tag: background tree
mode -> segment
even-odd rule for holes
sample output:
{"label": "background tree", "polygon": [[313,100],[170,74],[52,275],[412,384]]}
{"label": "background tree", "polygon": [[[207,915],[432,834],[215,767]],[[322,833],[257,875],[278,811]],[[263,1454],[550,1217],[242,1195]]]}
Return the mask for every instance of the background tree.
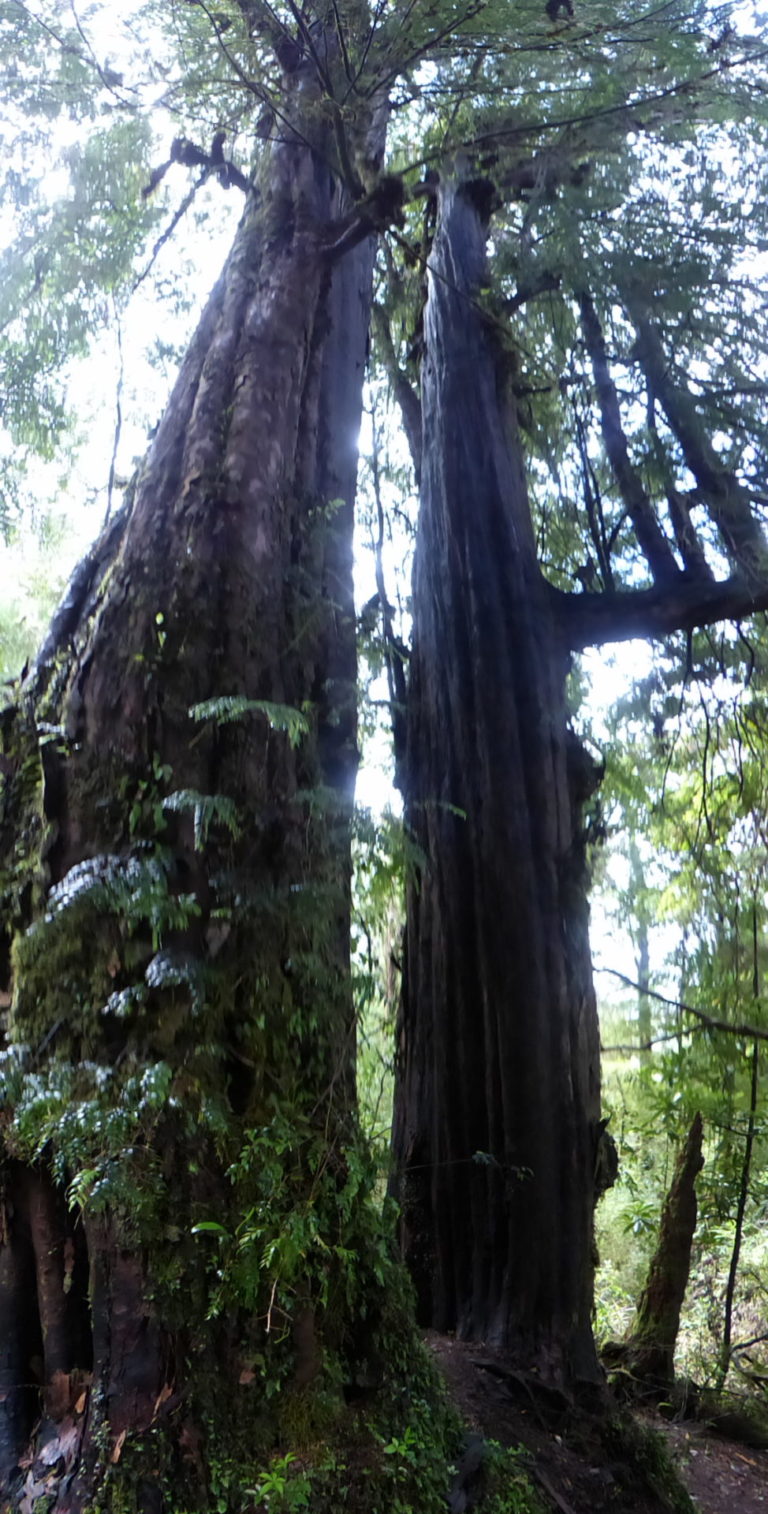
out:
{"label": "background tree", "polygon": [[638,1300],[636,1314],[628,1339],[610,1350],[610,1361],[629,1372],[633,1390],[653,1396],[668,1395],[674,1381],[674,1357],[684,1299],[689,1280],[692,1248],[697,1216],[696,1180],[703,1165],[702,1145],[703,1131],[701,1116],[696,1114],[676,1159],[672,1180],[662,1208],[658,1238],[644,1286]]}
{"label": "background tree", "polygon": [[[669,355],[682,320],[675,234],[658,249],[629,212],[630,234],[617,243],[602,234],[606,210],[647,198],[641,153],[629,149],[615,172],[615,138],[606,154],[604,116],[622,119],[617,107],[586,106],[574,132],[565,110],[559,145],[529,160],[524,212],[501,212],[492,225],[497,265],[518,281],[504,308],[482,304],[492,278],[483,254],[492,209],[521,190],[521,160],[504,156],[504,129],[488,133],[496,155],[491,176],[466,171],[441,185],[429,273],[422,365],[422,514],[414,584],[414,630],[406,758],[409,821],[427,860],[410,893],[399,1098],[395,1135],[406,1250],[416,1279],[422,1320],[473,1339],[490,1339],[564,1385],[596,1377],[590,1335],[591,1224],[600,1137],[597,1032],[588,953],[584,808],[599,780],[595,764],[569,731],[565,691],[569,651],[636,634],[657,635],[758,608],[766,600],[766,553],[750,437],[763,434],[764,417],[748,406],[728,453],[709,440],[707,386],[693,387]],[[550,472],[562,498],[567,474],[581,476],[583,512],[565,499],[562,514],[582,529],[582,593],[564,592],[563,521],[527,466],[540,512],[529,505],[521,419],[534,440],[538,390]],[[614,380],[604,324],[610,317],[620,356],[647,394],[640,430]],[[689,77],[671,85],[654,125],[668,175],[678,161],[683,112],[666,106]],[[705,214],[685,295],[694,307],[712,266],[703,253],[711,227]],[[525,368],[535,332],[558,364],[539,385]],[[584,170],[590,135],[605,177]],[[696,50],[703,43],[682,22],[671,30]],[[702,90],[712,62],[708,43],[697,64]],[[696,185],[697,173],[680,184],[681,208]],[[646,466],[646,424],[655,446],[655,468]],[[703,507],[707,523],[696,533],[692,504]],[[692,339],[702,368],[709,351]],[[742,307],[743,328],[753,299],[749,290]],[[544,364],[539,354],[530,364],[537,380]],[[696,488],[684,497],[686,471]]]}
{"label": "background tree", "polygon": [[[760,626],[753,640],[728,628],[693,639],[692,647],[659,655],[618,719],[634,733],[629,750],[607,750],[606,818],[617,850],[626,848],[625,831],[639,801],[635,776],[642,771],[649,864],[643,906],[652,916],[652,1056],[639,1073],[627,1059],[637,1042],[637,1029],[613,1015],[605,1020],[604,1037],[610,1052],[606,1096],[627,1153],[621,1188],[601,1230],[601,1255],[616,1258],[618,1225],[653,1230],[658,1202],[649,1185],[662,1181],[667,1141],[674,1141],[700,1102],[707,1127],[707,1164],[699,1180],[700,1216],[694,1251],[692,1285],[680,1353],[686,1371],[701,1381],[717,1380],[730,1298],[736,1368],[745,1348],[758,1374],[765,1328],[765,1263],[758,1219],[764,1199],[764,1141],[761,1094],[755,1080],[754,1044],[765,1034],[762,1005],[764,864],[762,775],[763,681]],[[748,1364],[730,1378],[735,1391],[749,1386]],[[608,1328],[616,1336],[623,1323],[615,1312]]]}

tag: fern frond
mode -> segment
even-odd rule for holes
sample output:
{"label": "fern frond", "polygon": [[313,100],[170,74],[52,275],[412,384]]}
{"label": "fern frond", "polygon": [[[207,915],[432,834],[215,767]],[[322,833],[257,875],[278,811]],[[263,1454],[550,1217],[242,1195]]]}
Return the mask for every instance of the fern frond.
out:
{"label": "fern frond", "polygon": [[197,721],[213,720],[218,725],[240,720],[251,713],[263,715],[272,729],[285,732],[292,747],[296,747],[309,730],[309,724],[306,715],[295,707],[264,700],[253,700],[243,696],[234,695],[217,697],[192,706],[189,711],[190,718]]}
{"label": "fern frond", "polygon": [[181,813],[192,812],[193,818],[195,851],[202,851],[206,843],[211,823],[218,822],[223,824],[235,840],[242,833],[235,802],[223,795],[209,795],[189,788],[173,792],[162,800],[163,809]]}

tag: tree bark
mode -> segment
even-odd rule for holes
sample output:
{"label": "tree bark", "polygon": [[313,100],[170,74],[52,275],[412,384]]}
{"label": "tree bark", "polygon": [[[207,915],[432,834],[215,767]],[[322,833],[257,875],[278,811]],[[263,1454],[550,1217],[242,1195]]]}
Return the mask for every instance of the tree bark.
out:
{"label": "tree bark", "polygon": [[[243,1341],[264,1349],[264,1324],[229,1309],[221,1321],[207,1319],[215,1271],[193,1224],[213,1219],[234,1230],[250,1198],[227,1169],[245,1149],[245,1132],[284,1110],[327,1136],[331,1162],[343,1176],[342,1142],[353,1126],[354,1030],[348,975],[349,825],[357,761],[352,516],[372,280],[373,240],[368,236],[338,260],[327,257],[328,229],[349,211],[349,198],[319,140],[312,70],[294,59],[286,76],[284,124],[257,193],[249,195],[228,263],[206,306],[128,510],[108,530],[77,575],[15,710],[3,712],[4,779],[0,810],[3,868],[0,988],[12,1000],[6,1061],[14,1076],[4,1116],[5,1209],[0,1251],[3,1398],[0,1471],[9,1507],[28,1507],[45,1491],[48,1509],[81,1511],[121,1460],[125,1441],[167,1422],[188,1506],[211,1507],[206,1433],[217,1455],[260,1407],[243,1385]],[[293,1298],[297,1377],[317,1348],[312,1284]],[[24,1114],[39,1084],[62,1109],[43,1145],[31,1140]],[[239,720],[191,718],[192,707],[229,697],[254,702]],[[385,112],[362,119],[358,125],[369,162],[381,158]],[[75,1229],[62,1193],[73,1181],[92,1194]],[[298,746],[281,730],[277,706],[308,725]],[[136,1508],[163,1506],[150,1466]],[[159,1077],[167,1092],[144,1114],[146,1088]],[[66,1100],[85,1123],[76,1140]],[[206,1427],[198,1387],[211,1410]]]}
{"label": "tree bark", "polygon": [[486,281],[487,185],[467,182],[442,187],[425,322],[423,476],[413,595],[413,638],[407,748],[407,820],[424,860],[410,881],[394,1142],[404,1250],[416,1284],[421,1320],[436,1328],[495,1343],[554,1383],[597,1378],[591,1330],[592,1219],[599,1108],[599,1050],[588,942],[585,848],[579,810],[597,783],[593,764],[568,729],[565,693],[567,654],[538,565],[518,434],[497,340],[474,301]]}
{"label": "tree bark", "polygon": [[761,586],[747,582],[738,572],[722,580],[690,579],[674,591],[667,587],[613,592],[564,593],[550,585],[549,592],[556,606],[569,645],[573,651],[634,638],[661,639],[678,630],[689,630],[727,620],[741,620],[768,607],[768,583],[764,581]]}
{"label": "tree bark", "polygon": [[621,1348],[621,1360],[629,1366],[633,1377],[645,1387],[664,1392],[674,1378],[674,1355],[684,1297],[689,1277],[691,1252],[697,1217],[695,1181],[703,1166],[701,1115],[696,1114],[678,1156],[672,1181],[664,1203],[658,1240],[646,1281],[637,1306],[636,1318],[629,1337]]}

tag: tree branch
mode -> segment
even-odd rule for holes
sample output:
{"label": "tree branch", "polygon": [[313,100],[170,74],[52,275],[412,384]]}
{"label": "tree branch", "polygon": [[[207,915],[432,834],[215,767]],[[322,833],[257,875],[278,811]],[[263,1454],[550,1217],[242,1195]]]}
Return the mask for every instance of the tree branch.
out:
{"label": "tree branch", "polygon": [[389,320],[386,312],[380,305],[373,303],[373,327],[375,336],[380,347],[382,361],[396,401],[399,407],[413,466],[417,489],[420,485],[422,447],[422,421],[421,404],[418,394],[399,365],[392,338]]}
{"label": "tree branch", "polygon": [[632,522],[638,544],[646,559],[655,584],[671,585],[681,577],[681,571],[657,520],[653,505],[640,476],[631,461],[626,435],[623,427],[618,396],[611,374],[603,330],[591,295],[585,290],[577,294],[585,342],[591,363],[600,415],[603,440],[625,509]]}
{"label": "tree branch", "polygon": [[[697,537],[691,518],[688,503],[683,494],[668,479],[666,486],[668,510],[676,542],[684,564],[690,576],[702,579],[713,580],[714,575],[707,561],[704,550]],[[664,460],[660,458],[661,464],[664,468]]]}
{"label": "tree branch", "polygon": [[659,402],[678,441],[686,464],[694,476],[708,511],[719,532],[729,558],[750,581],[759,585],[768,573],[768,544],[761,526],[752,513],[748,492],[731,469],[724,466],[712,445],[688,387],[682,380],[672,381],[670,366],[657,328],[647,315],[642,297],[637,291],[627,288],[620,291],[637,332],[636,355],[645,375],[651,397]]}
{"label": "tree branch", "polygon": [[[680,1030],[670,1032],[648,1037],[636,1042],[605,1045],[601,1042],[601,1055],[624,1054],[630,1055],[650,1052],[658,1045],[679,1040]],[[699,1024],[686,1028],[685,1035],[704,1031],[706,1027]],[[601,972],[605,969],[597,969]]]}
{"label": "tree branch", "polygon": [[149,275],[162,249],[173,235],[176,228],[192,204],[199,190],[205,183],[208,177],[207,168],[195,181],[173,214],[170,221],[155,243],[149,258],[141,272],[136,277],[130,291],[132,295]]}
{"label": "tree branch", "polygon": [[[664,125],[673,125],[678,118],[674,112],[678,101],[682,99],[684,111],[691,95],[715,78],[743,67],[760,64],[768,57],[768,45],[734,58],[728,59],[694,77],[678,80],[666,88],[651,91],[647,95],[629,102],[625,100],[602,108],[560,117],[555,116],[545,121],[532,118],[527,121],[513,120],[507,128],[496,126],[461,143],[466,152],[512,141],[583,126],[591,127],[602,122],[618,131],[631,132],[652,130]],[[418,162],[425,164],[441,159],[444,150],[442,146],[424,155]]]}
{"label": "tree branch", "polygon": [[747,583],[741,575],[735,574],[725,581],[708,581],[681,575],[676,585],[632,591],[568,593],[549,586],[565,641],[572,651],[635,638],[659,639],[679,630],[691,630],[723,620],[739,620],[768,609],[768,579],[758,584]]}
{"label": "tree branch", "polygon": [[399,175],[383,174],[365,199],[358,202],[348,215],[328,225],[326,229],[327,240],[321,249],[326,260],[337,260],[369,236],[385,231],[394,224],[400,226],[404,224],[403,208],[405,197],[403,181]]}
{"label": "tree branch", "polygon": [[[681,1000],[673,999],[652,990],[645,985],[642,990],[650,997],[659,1002],[693,1016],[703,1027],[754,1040],[768,1041],[768,1029],[762,1029],[750,1024],[729,1022],[709,1014],[692,1006]],[[640,989],[640,984],[617,970],[596,965],[596,970],[610,975],[636,991]]]}

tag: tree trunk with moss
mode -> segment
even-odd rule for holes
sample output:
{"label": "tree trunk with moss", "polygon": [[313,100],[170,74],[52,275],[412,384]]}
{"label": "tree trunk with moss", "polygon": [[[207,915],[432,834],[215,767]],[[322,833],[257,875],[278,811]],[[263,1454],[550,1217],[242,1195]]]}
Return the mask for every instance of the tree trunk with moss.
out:
{"label": "tree trunk with moss", "polygon": [[600,1379],[591,1334],[593,1212],[599,1126],[599,1043],[590,965],[582,804],[596,786],[597,770],[568,727],[565,688],[569,651],[539,566],[505,351],[477,303],[488,278],[485,257],[489,185],[471,181],[442,188],[425,321],[421,514],[413,593],[413,643],[407,741],[407,816],[424,861],[410,887],[394,1146],[405,1252],[415,1280],[422,1322],[469,1339],[492,1341],[540,1377],[563,1386]]}
{"label": "tree trunk with moss", "polygon": [[[7,1507],[77,1510],[104,1507],[173,1508],[239,1507],[253,1459],[274,1443],[276,1402],[310,1431],[319,1404],[338,1412],[341,1382],[359,1372],[370,1384],[378,1306],[392,1281],[353,1121],[355,1035],[348,973],[349,826],[357,759],[351,526],[374,253],[371,237],[348,233],[349,199],[313,110],[313,73],[294,49],[285,71],[285,118],[257,192],[250,193],[228,263],[207,304],[131,502],[78,570],[39,661],[2,717],[0,993],[7,1008],[3,1127],[3,1225],[0,1243],[0,1460]],[[359,149],[375,169],[383,146],[384,111],[359,111]]]}
{"label": "tree trunk with moss", "polygon": [[696,1114],[677,1158],[672,1181],[663,1206],[659,1235],[629,1337],[621,1346],[620,1361],[645,1388],[662,1391],[668,1388],[674,1377],[674,1355],[684,1298],[689,1276],[692,1246],[697,1216],[696,1179],[703,1166],[702,1142],[703,1132],[701,1114]]}

